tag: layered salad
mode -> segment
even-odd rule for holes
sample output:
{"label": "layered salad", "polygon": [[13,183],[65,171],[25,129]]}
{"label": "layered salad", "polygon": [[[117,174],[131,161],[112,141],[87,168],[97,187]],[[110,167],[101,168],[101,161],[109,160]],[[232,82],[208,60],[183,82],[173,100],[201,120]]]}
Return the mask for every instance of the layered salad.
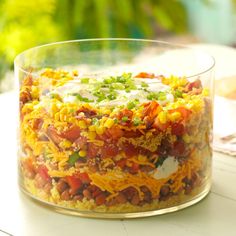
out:
{"label": "layered salad", "polygon": [[208,89],[203,87],[202,82],[197,78],[191,80],[184,77],[171,76],[167,77],[161,75],[144,72],[135,74],[127,72],[115,75],[92,74],[84,75],[76,71],[46,69],[37,76],[28,74],[21,83],[20,92],[20,144],[19,157],[21,180],[21,184],[24,190],[37,199],[50,204],[80,211],[108,212],[119,213],[147,211],[173,207],[183,204],[197,197],[209,184],[211,160],[211,102]]}

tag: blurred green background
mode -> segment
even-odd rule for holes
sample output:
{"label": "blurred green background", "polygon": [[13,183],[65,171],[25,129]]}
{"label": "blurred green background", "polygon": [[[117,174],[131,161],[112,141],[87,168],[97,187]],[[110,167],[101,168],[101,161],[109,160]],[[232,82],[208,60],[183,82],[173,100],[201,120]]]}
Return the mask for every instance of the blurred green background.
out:
{"label": "blurred green background", "polygon": [[[142,38],[157,39],[169,39],[183,35],[192,35],[189,42],[196,41],[212,42],[228,44],[233,44],[235,35],[233,31],[229,29],[228,34],[224,33],[224,38],[219,38],[218,42],[214,33],[219,31],[219,26],[216,21],[218,19],[217,10],[222,12],[222,2],[226,3],[223,9],[226,14],[222,20],[226,20],[225,24],[230,28],[230,24],[227,19],[235,16],[232,9],[234,8],[233,1],[236,6],[236,0],[167,0],[61,0],[30,0],[26,1],[16,0],[0,0],[0,92],[8,89],[12,87],[10,77],[12,77],[13,61],[16,55],[26,49],[35,46],[56,41],[87,38],[114,37]],[[209,22],[215,24],[216,29],[212,28]],[[222,27],[225,31],[227,27],[223,25]],[[213,29],[212,33],[208,28]],[[207,27],[202,27],[205,23]],[[206,11],[210,11],[211,15]]]}

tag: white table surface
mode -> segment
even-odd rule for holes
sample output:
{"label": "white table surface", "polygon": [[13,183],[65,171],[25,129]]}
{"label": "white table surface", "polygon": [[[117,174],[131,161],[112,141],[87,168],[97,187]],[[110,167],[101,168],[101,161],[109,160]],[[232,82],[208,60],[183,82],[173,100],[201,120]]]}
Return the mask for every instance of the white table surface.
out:
{"label": "white table surface", "polygon": [[[91,219],[65,215],[54,212],[40,206],[29,200],[19,189],[17,183],[17,169],[16,165],[17,161],[16,152],[16,112],[15,108],[16,96],[12,93],[0,94],[0,235],[41,236],[72,236],[76,235],[89,236],[102,236],[106,235],[119,236],[134,236],[145,235],[152,236],[156,235],[181,236],[186,235],[191,236],[204,235],[209,236],[228,235],[236,235],[236,157],[233,157],[218,153],[213,153],[213,181],[211,191],[207,197],[197,204],[183,210],[177,212],[164,215],[145,218],[124,220],[113,220]],[[214,55],[219,63],[216,71],[216,75],[230,74],[235,72],[235,66],[228,67],[230,63],[224,64],[225,61],[221,59],[221,55],[228,55],[233,54],[232,57],[236,58],[236,51],[227,48],[214,46],[209,47],[203,46]],[[225,69],[223,71],[220,65]]]}

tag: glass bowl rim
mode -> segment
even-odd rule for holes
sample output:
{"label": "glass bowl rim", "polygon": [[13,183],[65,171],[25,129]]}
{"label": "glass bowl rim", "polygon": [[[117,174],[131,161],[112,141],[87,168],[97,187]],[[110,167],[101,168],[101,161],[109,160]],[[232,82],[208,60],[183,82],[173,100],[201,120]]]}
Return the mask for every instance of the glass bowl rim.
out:
{"label": "glass bowl rim", "polygon": [[124,41],[131,42],[132,42],[154,43],[172,47],[189,49],[190,50],[194,52],[198,52],[208,57],[211,61],[210,66],[206,69],[202,71],[192,75],[188,76],[185,77],[189,79],[190,79],[204,74],[213,69],[216,63],[214,57],[203,49],[195,48],[191,46],[183,44],[173,43],[167,41],[155,40],[148,39],[128,38],[91,38],[87,39],[81,39],[71,40],[59,41],[45,44],[33,47],[30,48],[23,51],[16,56],[14,60],[14,69],[16,69],[16,67],[22,72],[26,74],[35,75],[39,75],[36,73],[25,70],[20,66],[19,65],[19,61],[22,56],[26,53],[31,51],[56,45],[60,45],[72,43],[94,42],[107,41],[121,41],[126,42]]}

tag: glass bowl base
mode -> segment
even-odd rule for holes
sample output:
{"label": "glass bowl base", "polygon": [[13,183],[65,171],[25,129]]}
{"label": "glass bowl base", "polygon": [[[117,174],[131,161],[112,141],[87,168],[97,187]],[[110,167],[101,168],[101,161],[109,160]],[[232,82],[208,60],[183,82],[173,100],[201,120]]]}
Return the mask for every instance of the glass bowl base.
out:
{"label": "glass bowl base", "polygon": [[74,209],[68,208],[45,201],[35,196],[29,192],[23,187],[25,186],[21,186],[21,191],[31,200],[37,204],[53,211],[55,211],[59,213],[64,214],[83,217],[88,218],[93,218],[114,219],[118,219],[137,218],[148,217],[158,215],[160,215],[173,212],[186,208],[195,204],[199,202],[204,198],[207,196],[210,191],[211,185],[211,183],[207,183],[202,191],[195,195],[189,200],[177,205],[159,209],[155,209],[146,211],[132,212],[123,213],[107,212],[100,212],[91,210],[89,211],[82,211],[78,209]]}

